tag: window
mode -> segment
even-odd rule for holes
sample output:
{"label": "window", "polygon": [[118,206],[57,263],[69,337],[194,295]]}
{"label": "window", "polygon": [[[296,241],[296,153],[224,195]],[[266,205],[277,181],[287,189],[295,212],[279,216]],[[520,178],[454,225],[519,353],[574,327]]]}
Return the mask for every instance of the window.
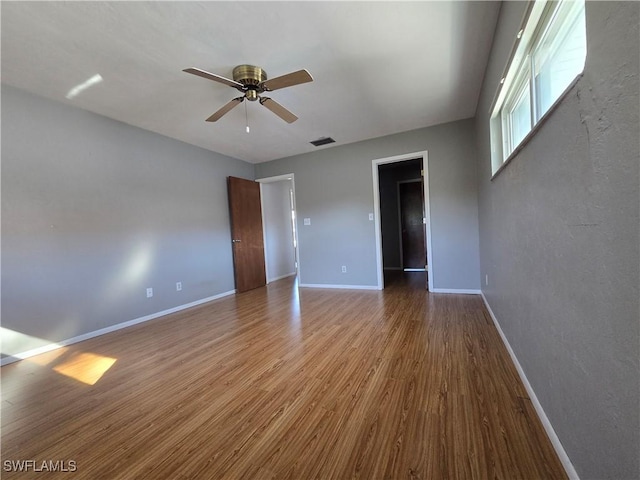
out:
{"label": "window", "polygon": [[505,105],[502,110],[502,126],[505,151],[512,151],[524,138],[531,129],[531,110],[530,77],[528,69],[525,69],[522,76],[523,77],[513,90],[513,95]]}
{"label": "window", "polygon": [[585,0],[566,0],[556,1],[536,0],[531,5],[523,27],[519,32],[511,60],[502,79],[491,116],[492,161],[493,173],[504,163],[577,76],[583,71],[586,55]]}

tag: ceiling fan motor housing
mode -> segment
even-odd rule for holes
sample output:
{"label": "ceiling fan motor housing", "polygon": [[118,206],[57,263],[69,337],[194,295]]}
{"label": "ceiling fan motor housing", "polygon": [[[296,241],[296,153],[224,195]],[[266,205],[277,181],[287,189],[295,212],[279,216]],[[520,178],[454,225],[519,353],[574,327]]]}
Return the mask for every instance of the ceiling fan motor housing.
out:
{"label": "ceiling fan motor housing", "polygon": [[233,70],[233,80],[237,82],[241,83],[247,87],[245,94],[247,100],[254,101],[258,99],[258,94],[262,92],[258,85],[267,80],[267,74],[262,68],[251,65],[238,65]]}

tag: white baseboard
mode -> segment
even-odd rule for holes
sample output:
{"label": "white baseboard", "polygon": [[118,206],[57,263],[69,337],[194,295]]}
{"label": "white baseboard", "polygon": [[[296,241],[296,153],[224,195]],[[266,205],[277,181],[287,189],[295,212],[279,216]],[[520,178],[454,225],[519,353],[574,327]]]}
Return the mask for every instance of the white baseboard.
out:
{"label": "white baseboard", "polygon": [[579,477],[572,463],[562,445],[539,401],[520,364],[504,333],[483,292],[481,292],[482,298],[496,328],[507,350],[528,393],[533,405],[554,448],[568,476],[572,480],[579,480]]}
{"label": "white baseboard", "polygon": [[234,294],[235,290],[225,292],[192,302],[131,320],[80,335],[72,338],[49,344],[17,354],[15,354],[5,357],[0,360],[0,366],[2,366],[40,354],[89,339],[154,319],[208,302],[227,296]]}
{"label": "white baseboard", "polygon": [[268,279],[267,283],[275,282],[276,281],[296,275],[296,272],[292,272],[281,276],[275,277],[277,278]]}
{"label": "white baseboard", "polygon": [[432,288],[428,290],[433,293],[437,293],[460,294],[470,294],[479,295],[481,294],[481,290],[473,289],[450,289],[436,288]]}
{"label": "white baseboard", "polygon": [[381,290],[381,288],[377,286],[373,285],[343,285],[321,284],[299,284],[299,287],[308,288],[313,288],[336,289],[348,289],[369,290]]}

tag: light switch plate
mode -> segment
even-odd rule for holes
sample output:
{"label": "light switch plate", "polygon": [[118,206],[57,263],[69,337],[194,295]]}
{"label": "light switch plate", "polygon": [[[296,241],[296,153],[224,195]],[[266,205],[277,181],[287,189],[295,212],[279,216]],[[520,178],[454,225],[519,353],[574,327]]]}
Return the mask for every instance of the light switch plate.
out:
{"label": "light switch plate", "polygon": [[309,218],[304,218],[304,225],[307,226],[311,225],[311,219]]}
{"label": "light switch plate", "polygon": [[369,220],[372,221],[374,220],[374,215],[373,213],[369,213]]}

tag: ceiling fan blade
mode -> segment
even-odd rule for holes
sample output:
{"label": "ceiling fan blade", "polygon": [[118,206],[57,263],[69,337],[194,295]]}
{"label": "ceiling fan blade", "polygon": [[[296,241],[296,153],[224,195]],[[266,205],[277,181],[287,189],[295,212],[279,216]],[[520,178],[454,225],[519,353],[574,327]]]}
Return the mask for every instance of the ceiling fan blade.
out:
{"label": "ceiling fan blade", "polygon": [[261,97],[259,101],[264,106],[271,111],[288,123],[292,123],[298,119],[298,117],[278,103],[270,98],[266,97]]}
{"label": "ceiling fan blade", "polygon": [[244,97],[237,97],[232,100],[226,104],[208,118],[205,120],[208,122],[214,122],[218,120],[236,106],[240,104],[244,99]]}
{"label": "ceiling fan blade", "polygon": [[208,79],[230,86],[237,88],[241,90],[244,86],[240,83],[230,79],[193,67],[182,70],[184,72],[189,73],[195,75]]}
{"label": "ceiling fan blade", "polygon": [[303,69],[298,71],[287,74],[262,82],[261,87],[266,91],[271,91],[304,83],[313,81],[312,77],[307,70]]}

